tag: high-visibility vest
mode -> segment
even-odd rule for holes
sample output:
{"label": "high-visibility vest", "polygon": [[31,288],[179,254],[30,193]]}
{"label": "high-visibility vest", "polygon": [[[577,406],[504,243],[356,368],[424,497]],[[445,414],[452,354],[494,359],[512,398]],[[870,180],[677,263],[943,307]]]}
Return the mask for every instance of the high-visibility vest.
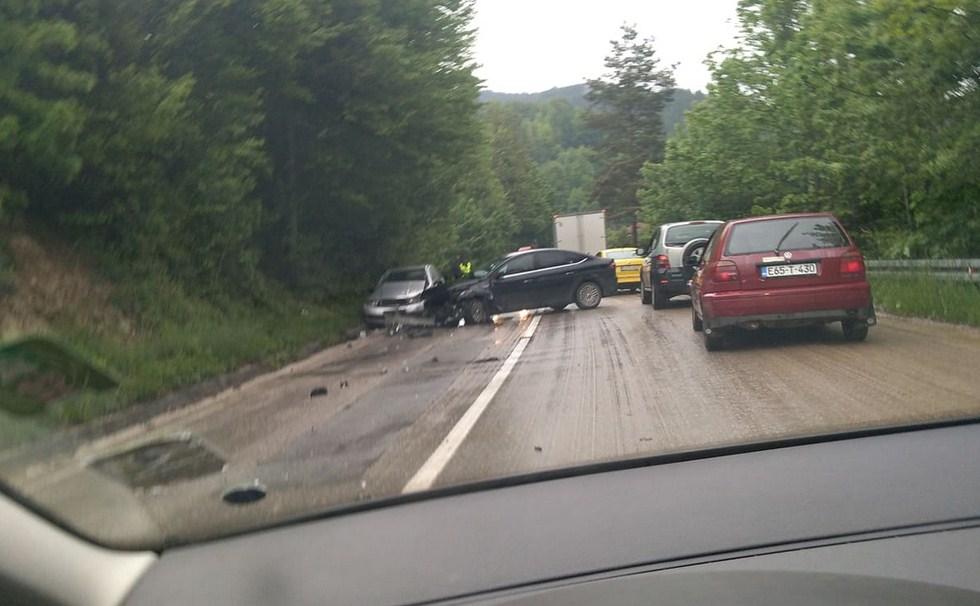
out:
{"label": "high-visibility vest", "polygon": [[459,264],[458,266],[461,274],[465,276],[471,275],[472,267],[472,263],[467,261]]}

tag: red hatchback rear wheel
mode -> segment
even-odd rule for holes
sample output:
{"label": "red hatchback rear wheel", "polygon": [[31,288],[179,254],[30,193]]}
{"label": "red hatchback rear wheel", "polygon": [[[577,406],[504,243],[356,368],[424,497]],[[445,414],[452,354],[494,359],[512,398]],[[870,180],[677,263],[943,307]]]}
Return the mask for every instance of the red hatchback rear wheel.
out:
{"label": "red hatchback rear wheel", "polygon": [[869,329],[868,323],[865,321],[851,320],[846,320],[841,322],[845,340],[857,342],[865,340],[867,337]]}
{"label": "red hatchback rear wheel", "polygon": [[717,329],[713,330],[708,330],[703,331],[704,339],[704,344],[707,351],[717,351],[723,348],[724,342],[724,334],[720,332]]}

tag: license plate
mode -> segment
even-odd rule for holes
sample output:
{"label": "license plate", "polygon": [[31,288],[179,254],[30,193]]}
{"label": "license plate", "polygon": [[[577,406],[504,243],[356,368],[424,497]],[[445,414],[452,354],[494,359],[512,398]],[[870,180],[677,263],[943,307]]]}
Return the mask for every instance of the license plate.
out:
{"label": "license plate", "polygon": [[765,278],[784,277],[794,276],[817,275],[817,263],[804,263],[802,264],[764,266],[761,269],[761,276]]}

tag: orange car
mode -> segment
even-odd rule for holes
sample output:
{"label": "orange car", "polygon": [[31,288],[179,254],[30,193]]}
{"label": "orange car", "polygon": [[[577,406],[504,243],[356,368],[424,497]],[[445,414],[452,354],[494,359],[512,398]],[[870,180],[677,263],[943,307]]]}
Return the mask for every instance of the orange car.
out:
{"label": "orange car", "polygon": [[616,273],[617,287],[620,289],[626,289],[637,290],[640,285],[640,271],[643,261],[636,248],[614,248],[599,251],[596,256],[602,258],[606,258],[614,260]]}

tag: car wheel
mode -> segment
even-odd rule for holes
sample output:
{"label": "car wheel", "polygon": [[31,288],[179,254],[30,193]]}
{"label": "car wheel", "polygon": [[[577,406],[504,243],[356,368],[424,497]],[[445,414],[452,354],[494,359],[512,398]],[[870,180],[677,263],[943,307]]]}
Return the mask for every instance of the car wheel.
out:
{"label": "car wheel", "polygon": [[595,282],[587,281],[579,285],[575,292],[575,304],[581,309],[592,309],[598,306],[602,298],[602,292],[599,286]]}
{"label": "car wheel", "polygon": [[866,321],[856,320],[846,320],[841,322],[845,340],[857,342],[865,340],[868,334],[869,328]]}
{"label": "car wheel", "polygon": [[482,324],[488,322],[488,315],[485,303],[480,299],[470,299],[463,304],[464,318],[468,324]]}
{"label": "car wheel", "polygon": [[551,309],[555,312],[561,312],[565,310],[567,306],[567,304],[563,305],[561,305],[551,306]]}
{"label": "car wheel", "polygon": [[652,291],[652,301],[654,309],[661,309],[666,308],[668,303],[669,298],[665,292],[653,286]]}
{"label": "car wheel", "polygon": [[695,332],[701,332],[703,329],[703,323],[702,319],[698,316],[692,303],[691,309],[692,317],[692,327]]}
{"label": "car wheel", "polygon": [[651,294],[648,290],[641,287],[640,289],[641,297],[641,304],[651,304]]}
{"label": "car wheel", "polygon": [[707,351],[717,351],[723,348],[724,340],[724,334],[716,330],[702,331],[705,347]]}

